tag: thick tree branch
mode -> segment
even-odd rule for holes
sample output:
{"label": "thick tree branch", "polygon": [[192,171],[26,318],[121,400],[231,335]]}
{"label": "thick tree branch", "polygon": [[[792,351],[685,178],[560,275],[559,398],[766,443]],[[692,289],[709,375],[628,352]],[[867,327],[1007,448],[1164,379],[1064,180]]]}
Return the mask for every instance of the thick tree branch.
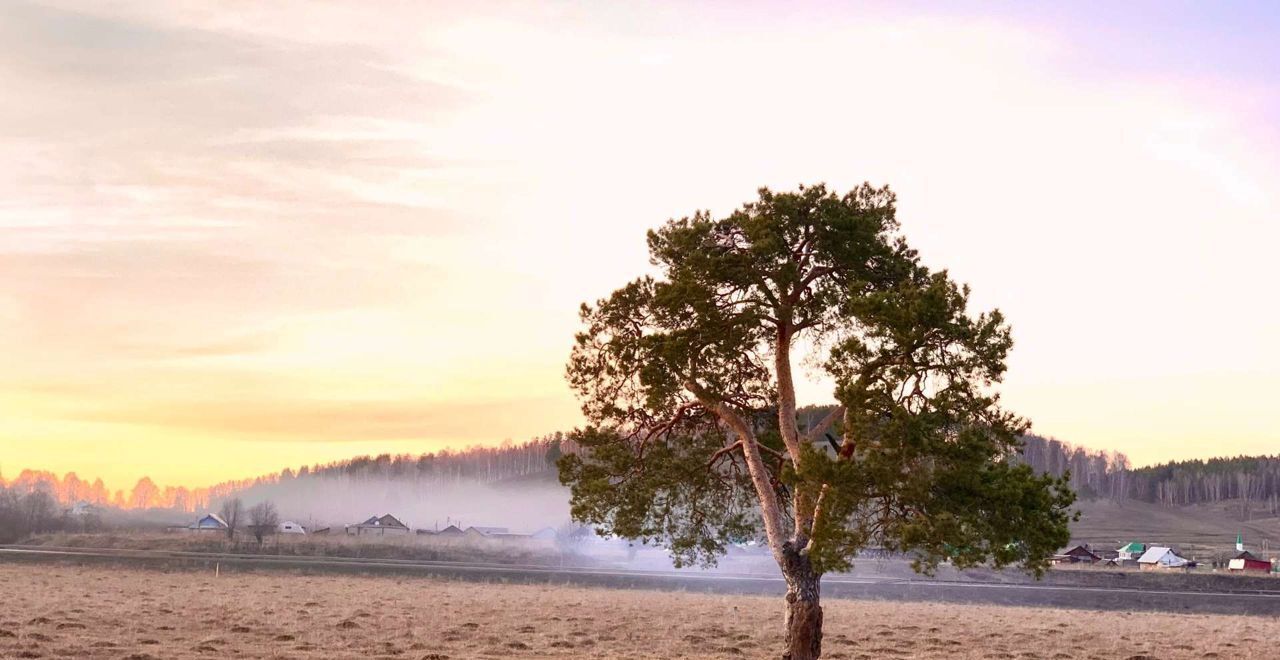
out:
{"label": "thick tree branch", "polygon": [[[778,420],[781,436],[794,465],[799,466],[801,461],[802,453],[796,414],[796,399],[794,382],[791,369],[790,350],[791,334],[790,329],[784,326],[778,328],[775,350],[775,372],[777,383]],[[805,488],[795,488],[793,496],[794,530],[792,540],[797,545],[802,545],[807,539],[808,531],[812,523],[813,508]]]}
{"label": "thick tree branch", "polygon": [[816,535],[818,527],[822,523],[823,504],[830,487],[829,484],[824,484],[821,488],[815,504],[813,518],[809,532],[809,538],[801,552],[806,555],[810,553],[814,546],[814,536]]}
{"label": "thick tree branch", "polygon": [[800,283],[798,290],[801,291],[808,288],[808,286],[821,277],[825,276],[834,272],[834,268],[828,267],[818,267],[811,270]]}
{"label": "thick tree branch", "polygon": [[796,418],[796,402],[795,387],[791,367],[790,351],[791,333],[787,328],[778,328],[777,343],[775,350],[775,374],[777,381],[778,421],[783,441],[793,461],[798,463],[800,456],[800,441]]}
{"label": "thick tree branch", "polygon": [[807,432],[805,436],[805,442],[812,443],[818,441],[831,427],[838,418],[844,415],[845,410],[843,406],[835,406],[820,422]]}
{"label": "thick tree branch", "polygon": [[856,444],[854,436],[849,412],[846,408],[844,415],[844,434],[840,445],[839,458],[842,460],[847,460],[851,458],[856,449]]}
{"label": "thick tree branch", "polygon": [[759,451],[760,446],[751,427],[744,418],[725,403],[715,400],[707,391],[691,379],[684,383],[685,387],[739,436],[748,470],[759,501],[767,540],[776,560],[781,564],[784,558],[783,550],[784,536],[781,509],[778,499]]}

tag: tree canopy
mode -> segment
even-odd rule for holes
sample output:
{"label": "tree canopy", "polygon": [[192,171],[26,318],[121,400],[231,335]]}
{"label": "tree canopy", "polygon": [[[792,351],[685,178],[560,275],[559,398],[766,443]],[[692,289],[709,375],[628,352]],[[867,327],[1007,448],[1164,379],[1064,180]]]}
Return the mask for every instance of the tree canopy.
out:
{"label": "tree canopy", "polygon": [[[819,185],[779,194],[763,188],[757,200],[718,220],[707,211],[669,222],[647,235],[654,275],[645,275],[581,310],[582,325],[566,371],[590,424],[571,436],[581,449],[560,459],[561,480],[572,488],[573,516],[608,533],[666,544],[677,562],[712,564],[731,542],[755,538],[766,541],[781,565],[798,562],[816,574],[846,568],[859,549],[873,545],[912,554],[923,571],[945,559],[962,566],[983,562],[1042,570],[1050,554],[1067,541],[1068,508],[1074,497],[1063,481],[1012,461],[1028,422],[1002,409],[996,392],[1013,339],[1000,311],[969,313],[969,289],[950,280],[947,272],[927,269],[899,232],[893,192],[866,183],[842,196]],[[804,349],[835,385],[831,396],[838,404],[825,418],[803,429],[797,422],[793,353]]]}

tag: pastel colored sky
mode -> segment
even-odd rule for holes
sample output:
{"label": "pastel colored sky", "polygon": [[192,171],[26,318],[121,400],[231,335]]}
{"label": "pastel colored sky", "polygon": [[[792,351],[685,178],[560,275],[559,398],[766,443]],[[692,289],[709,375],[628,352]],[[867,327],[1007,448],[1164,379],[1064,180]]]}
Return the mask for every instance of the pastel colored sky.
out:
{"label": "pastel colored sky", "polygon": [[[127,488],[144,473],[162,484],[199,485],[358,454],[425,451],[541,435],[579,422],[562,374],[580,301],[600,297],[645,269],[644,230],[700,208],[726,213],[764,185],[890,183],[899,194],[904,231],[928,261],[972,285],[978,306],[1001,306],[1013,323],[1017,344],[1004,390],[1008,406],[1032,419],[1038,432],[1090,447],[1123,450],[1138,464],[1185,457],[1273,452],[1280,438],[1280,316],[1275,255],[1280,236],[1280,14],[1272,3],[885,3],[881,4],[659,3],[488,4],[257,2],[3,3],[0,12],[0,471],[11,477],[24,466],[105,478],[110,488]],[[820,381],[804,390],[809,402],[827,399]]]}

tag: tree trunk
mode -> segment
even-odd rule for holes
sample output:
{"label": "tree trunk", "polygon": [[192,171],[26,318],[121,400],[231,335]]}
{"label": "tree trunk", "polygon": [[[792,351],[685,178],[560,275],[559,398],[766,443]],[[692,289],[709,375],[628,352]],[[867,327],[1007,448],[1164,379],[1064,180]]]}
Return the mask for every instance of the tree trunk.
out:
{"label": "tree trunk", "polygon": [[786,636],[786,650],[782,660],[817,660],[821,654],[823,611],[820,605],[820,576],[813,571],[807,557],[801,556],[793,551],[789,551],[787,565],[783,570],[787,583],[785,624]]}

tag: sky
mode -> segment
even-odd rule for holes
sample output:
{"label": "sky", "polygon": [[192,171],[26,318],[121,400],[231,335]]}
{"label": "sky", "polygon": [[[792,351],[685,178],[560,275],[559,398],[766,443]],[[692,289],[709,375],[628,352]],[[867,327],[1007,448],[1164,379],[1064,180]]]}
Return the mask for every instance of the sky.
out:
{"label": "sky", "polygon": [[[1003,309],[1017,341],[1002,390],[1007,406],[1031,419],[1034,431],[1091,448],[1123,451],[1137,465],[1173,459],[1273,452],[1280,435],[1280,310],[1275,303],[1280,216],[1280,12],[1273,3],[459,3],[189,2],[34,3],[18,0],[0,6],[0,475],[31,467],[100,478],[125,490],[140,477],[192,487],[361,454],[420,452],[532,438],[581,423],[563,374],[581,302],[602,297],[648,268],[644,231],[702,208],[725,214],[766,186],[782,191],[818,181],[843,190],[865,180],[896,189],[903,232],[927,262],[972,285],[974,307]],[[809,372],[802,399],[826,403],[830,386]]]}

